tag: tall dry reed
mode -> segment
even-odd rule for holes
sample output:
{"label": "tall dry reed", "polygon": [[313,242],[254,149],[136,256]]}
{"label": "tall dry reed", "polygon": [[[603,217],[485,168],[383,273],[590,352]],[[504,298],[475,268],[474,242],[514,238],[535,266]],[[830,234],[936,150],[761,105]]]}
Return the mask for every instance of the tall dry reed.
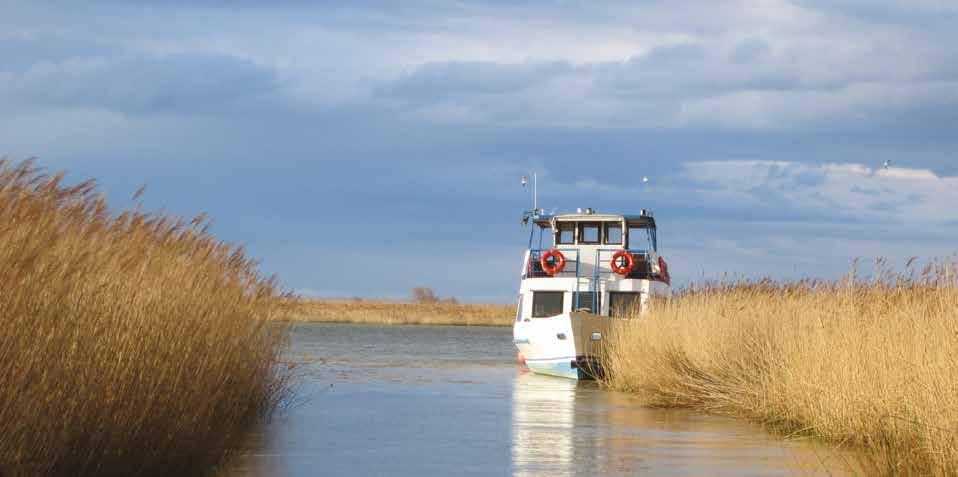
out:
{"label": "tall dry reed", "polygon": [[188,222],[135,209],[111,214],[92,181],[72,186],[63,185],[62,175],[45,176],[28,163],[14,164],[0,160],[0,431],[0,475],[206,475],[231,451],[246,430],[272,409],[286,388],[285,373],[277,364],[286,329],[267,322],[286,305],[273,280],[262,278],[241,249],[219,241],[208,233],[202,216]]}
{"label": "tall dry reed", "polygon": [[920,275],[896,276],[881,273],[882,279],[866,283],[852,278],[837,283],[805,282],[780,284],[768,281],[707,286],[686,292],[669,303],[661,303],[647,315],[622,323],[609,350],[607,385],[641,395],[649,406],[690,408],[751,418],[784,432],[815,437],[865,451],[870,472],[892,475],[958,475],[958,287],[952,265],[937,263]]}

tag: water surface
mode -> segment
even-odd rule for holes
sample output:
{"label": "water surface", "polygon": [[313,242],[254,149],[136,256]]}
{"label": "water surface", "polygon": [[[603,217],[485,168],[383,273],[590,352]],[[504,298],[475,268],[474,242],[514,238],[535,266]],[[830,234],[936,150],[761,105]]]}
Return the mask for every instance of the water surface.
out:
{"label": "water surface", "polygon": [[641,408],[630,395],[600,390],[595,384],[527,374],[516,363],[510,328],[297,324],[292,333],[292,353],[300,371],[298,400],[250,439],[248,450],[236,460],[227,474],[239,476],[486,475],[542,476],[585,475],[729,475],[839,475],[849,459],[823,447],[770,435],[757,426],[734,419],[703,415],[695,412]]}

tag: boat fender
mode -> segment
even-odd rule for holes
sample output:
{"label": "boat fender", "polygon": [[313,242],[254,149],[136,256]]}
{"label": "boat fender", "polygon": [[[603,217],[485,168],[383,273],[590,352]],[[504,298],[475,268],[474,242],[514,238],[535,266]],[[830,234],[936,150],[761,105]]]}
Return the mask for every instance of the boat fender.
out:
{"label": "boat fender", "polygon": [[517,359],[520,364],[521,365],[525,366],[526,365],[526,361],[524,356],[521,352],[517,352]]}
{"label": "boat fender", "polygon": [[[634,256],[625,249],[621,249],[612,256],[610,265],[614,272],[623,276],[628,275],[632,270],[635,264]],[[624,259],[624,264],[620,264],[620,259]]]}
{"label": "boat fender", "polygon": [[670,286],[670,277],[667,264],[662,256],[658,256],[659,274],[659,280],[666,284]]}
{"label": "boat fender", "polygon": [[[566,260],[563,254],[557,249],[551,249],[542,255],[540,262],[542,269],[551,276],[558,274],[564,267],[566,263]],[[549,258],[555,257],[556,261],[555,265],[549,264]]]}

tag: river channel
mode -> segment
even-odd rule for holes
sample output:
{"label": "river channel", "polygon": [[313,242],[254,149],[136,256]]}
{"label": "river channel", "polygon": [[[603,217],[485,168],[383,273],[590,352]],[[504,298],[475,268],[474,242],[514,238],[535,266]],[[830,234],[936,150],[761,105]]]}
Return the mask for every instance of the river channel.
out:
{"label": "river channel", "polygon": [[849,459],[821,445],[778,437],[744,421],[686,411],[641,408],[631,395],[602,390],[594,384],[528,374],[516,362],[510,328],[307,324],[294,326],[290,351],[298,370],[296,399],[282,410],[259,432],[250,436],[248,449],[235,458],[227,476],[363,476],[367,475],[436,476],[693,475],[710,476],[841,475]]}

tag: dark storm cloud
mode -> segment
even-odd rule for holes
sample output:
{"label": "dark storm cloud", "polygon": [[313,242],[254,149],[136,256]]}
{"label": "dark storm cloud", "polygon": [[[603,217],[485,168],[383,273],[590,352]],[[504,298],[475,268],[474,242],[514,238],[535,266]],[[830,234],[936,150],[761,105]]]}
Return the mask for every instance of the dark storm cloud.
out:
{"label": "dark storm cloud", "polygon": [[0,72],[22,73],[36,64],[46,62],[60,62],[71,58],[92,56],[105,57],[121,55],[125,52],[124,48],[118,45],[113,45],[94,38],[59,37],[55,35],[40,38],[25,36],[4,35],[0,32]]}
{"label": "dark storm cloud", "polygon": [[[518,187],[518,176],[538,172],[540,206],[560,211],[589,206],[606,212],[653,208],[663,228],[660,237],[679,280],[724,274],[842,274],[852,256],[947,253],[954,230],[948,212],[958,193],[958,33],[948,26],[954,10],[869,2],[708,1],[642,2],[352,2],[335,6],[306,2],[203,2],[92,2],[79,9],[69,2],[2,2],[0,21],[0,105],[12,113],[0,116],[0,152],[36,157],[52,168],[67,167],[73,178],[100,177],[111,199],[122,201],[144,182],[148,183],[147,205],[185,214],[208,211],[223,238],[243,242],[292,288],[335,291],[343,296],[404,296],[410,280],[462,298],[510,300],[526,232],[518,223],[519,212],[531,206],[530,190]],[[887,158],[895,163],[889,174],[876,171]]]}
{"label": "dark storm cloud", "polygon": [[379,89],[379,93],[384,96],[428,101],[467,97],[471,95],[504,94],[520,92],[554,76],[571,73],[573,69],[570,65],[561,62],[530,64],[501,64],[489,62],[444,62],[427,64]]}
{"label": "dark storm cloud", "polygon": [[224,113],[276,90],[280,84],[271,70],[231,56],[193,53],[162,56],[144,55],[128,55],[38,64],[12,79],[10,83],[21,100],[41,105],[99,108],[120,112],[139,114],[170,113],[177,114],[204,113]]}
{"label": "dark storm cloud", "polygon": [[958,18],[958,9],[954,3],[933,1],[925,2],[888,2],[869,0],[795,0],[797,4],[813,9],[828,12],[839,13],[853,19],[865,22],[878,22],[904,26],[910,28],[926,29],[931,28],[942,28],[953,29],[954,23]]}
{"label": "dark storm cloud", "polygon": [[770,52],[770,48],[767,42],[759,38],[749,38],[737,44],[729,55],[729,59],[736,64],[744,65],[757,62],[766,58]]}
{"label": "dark storm cloud", "polygon": [[683,45],[659,47],[644,55],[635,57],[624,63],[601,65],[597,66],[599,86],[609,94],[620,94],[626,97],[666,97],[673,100],[698,96],[709,96],[737,91],[812,89],[835,87],[829,84],[807,84],[796,75],[762,60],[763,54],[767,54],[767,47],[759,39],[751,39],[739,45],[729,54],[710,50],[700,45]]}

